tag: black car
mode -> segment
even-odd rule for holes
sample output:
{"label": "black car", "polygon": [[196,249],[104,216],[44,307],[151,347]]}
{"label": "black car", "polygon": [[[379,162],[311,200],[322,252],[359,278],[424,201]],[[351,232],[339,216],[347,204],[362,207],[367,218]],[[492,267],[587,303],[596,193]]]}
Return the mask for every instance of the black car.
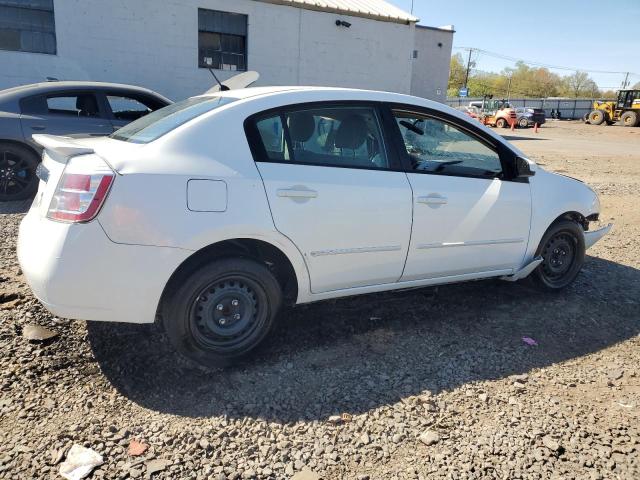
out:
{"label": "black car", "polygon": [[545,111],[541,109],[526,107],[519,107],[515,109],[517,117],[517,125],[522,128],[533,126],[537,123],[539,126],[545,123]]}
{"label": "black car", "polygon": [[136,86],[97,82],[54,81],[16,87],[0,91],[0,201],[25,199],[34,194],[39,183],[34,172],[41,158],[41,149],[31,138],[32,134],[41,133],[60,135],[78,134],[96,136],[107,135],[132,121],[172,103],[169,99],[153,91]]}

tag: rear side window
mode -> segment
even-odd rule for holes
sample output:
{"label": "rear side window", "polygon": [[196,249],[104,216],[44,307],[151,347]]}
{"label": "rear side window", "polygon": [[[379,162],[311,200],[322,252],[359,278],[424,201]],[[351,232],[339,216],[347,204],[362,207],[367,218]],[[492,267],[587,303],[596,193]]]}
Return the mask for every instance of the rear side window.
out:
{"label": "rear side window", "polygon": [[389,168],[389,162],[385,152],[383,137],[377,113],[373,107],[362,106],[329,106],[307,109],[287,110],[258,119],[255,124],[261,144],[266,154],[264,161],[283,162],[290,162],[307,165],[383,169]]}
{"label": "rear side window", "polygon": [[49,114],[54,114],[79,117],[99,117],[99,112],[98,103],[94,94],[78,94],[76,95],[58,95],[46,97],[47,110]]}
{"label": "rear side window", "polygon": [[236,100],[235,98],[207,96],[203,97],[193,97],[170,105],[155,111],[129,124],[113,133],[110,138],[133,143],[148,143],[155,140],[187,122],[199,116]]}
{"label": "rear side window", "polygon": [[114,117],[119,120],[131,121],[136,120],[149,113],[154,109],[144,104],[135,98],[124,96],[108,95],[107,100]]}

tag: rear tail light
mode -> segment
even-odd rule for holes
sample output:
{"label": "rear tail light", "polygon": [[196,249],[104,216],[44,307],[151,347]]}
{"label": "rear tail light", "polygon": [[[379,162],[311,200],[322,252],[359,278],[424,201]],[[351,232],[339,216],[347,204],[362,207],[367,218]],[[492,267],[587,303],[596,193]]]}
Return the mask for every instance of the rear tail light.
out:
{"label": "rear tail light", "polygon": [[103,160],[94,155],[84,155],[71,158],[65,168],[54,193],[47,214],[50,219],[72,223],[87,222],[95,218],[107,196],[114,180],[115,174]]}

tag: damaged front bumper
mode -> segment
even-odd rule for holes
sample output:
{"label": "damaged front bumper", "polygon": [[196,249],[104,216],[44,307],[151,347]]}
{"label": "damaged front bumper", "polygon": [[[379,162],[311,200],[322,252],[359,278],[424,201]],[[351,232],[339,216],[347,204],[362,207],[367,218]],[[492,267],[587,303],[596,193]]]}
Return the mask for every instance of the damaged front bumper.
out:
{"label": "damaged front bumper", "polygon": [[610,232],[614,224],[608,224],[608,225],[597,230],[584,232],[585,245],[585,249],[588,249],[601,239],[603,237]]}

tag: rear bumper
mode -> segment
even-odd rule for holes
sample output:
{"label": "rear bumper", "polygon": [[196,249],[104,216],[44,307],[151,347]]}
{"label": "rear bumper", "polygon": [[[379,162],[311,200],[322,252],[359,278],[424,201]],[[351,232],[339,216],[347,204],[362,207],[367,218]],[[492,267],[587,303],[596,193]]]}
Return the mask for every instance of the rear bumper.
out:
{"label": "rear bumper", "polygon": [[184,249],[117,244],[109,240],[97,221],[84,224],[68,224],[47,220],[33,208],[21,222],[18,243],[18,258],[25,277],[34,294],[52,314],[65,318],[136,323],[150,323],[154,321],[157,307],[164,287],[173,272],[192,253]]}

